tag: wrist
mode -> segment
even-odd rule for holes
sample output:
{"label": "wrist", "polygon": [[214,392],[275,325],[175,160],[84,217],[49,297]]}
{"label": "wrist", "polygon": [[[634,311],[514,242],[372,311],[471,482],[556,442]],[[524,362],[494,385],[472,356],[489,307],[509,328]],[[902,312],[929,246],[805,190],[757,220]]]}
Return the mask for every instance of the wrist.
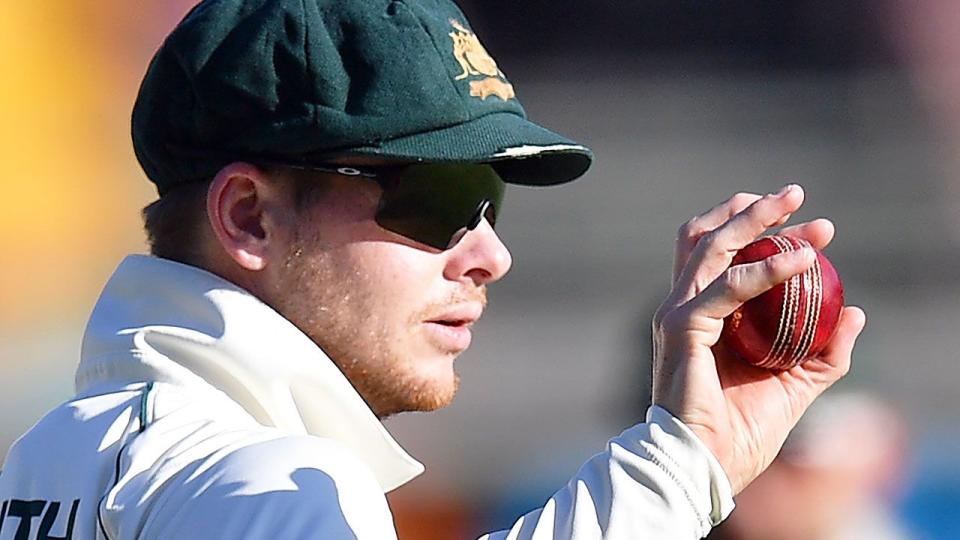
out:
{"label": "wrist", "polygon": [[708,495],[710,504],[709,516],[711,524],[715,525],[727,517],[734,507],[733,496],[733,487],[725,469],[721,464],[713,450],[691,428],[660,405],[652,405],[647,412],[647,422],[658,426],[667,435],[675,439],[675,445],[668,450],[683,455],[683,462],[691,465],[684,471],[690,478],[690,482]]}

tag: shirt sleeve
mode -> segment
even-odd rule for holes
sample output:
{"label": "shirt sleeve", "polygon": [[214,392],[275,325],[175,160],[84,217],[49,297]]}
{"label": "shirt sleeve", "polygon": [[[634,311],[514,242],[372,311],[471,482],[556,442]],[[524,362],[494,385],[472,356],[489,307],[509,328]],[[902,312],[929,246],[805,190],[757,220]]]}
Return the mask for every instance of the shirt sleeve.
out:
{"label": "shirt sleeve", "polygon": [[487,534],[480,540],[543,540],[632,539],[685,540],[702,538],[717,524],[728,516],[734,506],[731,486],[721,466],[711,452],[690,429],[664,409],[654,406],[647,411],[647,422],[634,426],[608,442],[606,450],[587,461],[572,478],[541,507],[521,517],[510,529]]}

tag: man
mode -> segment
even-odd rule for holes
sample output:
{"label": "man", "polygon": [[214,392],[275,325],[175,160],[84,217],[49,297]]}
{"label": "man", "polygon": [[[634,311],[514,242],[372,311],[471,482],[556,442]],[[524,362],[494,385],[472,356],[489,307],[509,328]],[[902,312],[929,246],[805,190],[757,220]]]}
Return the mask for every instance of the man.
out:
{"label": "man", "polygon": [[[138,158],[162,197],[144,211],[154,257],[132,256],[120,265],[97,303],[85,333],[75,398],[48,414],[10,450],[0,481],[0,538],[393,538],[395,534],[384,494],[423,470],[387,434],[378,419],[400,411],[437,409],[450,402],[458,385],[452,361],[470,345],[470,328],[483,311],[486,287],[509,271],[511,257],[494,230],[505,182],[544,185],[574,180],[592,161],[588,149],[527,121],[511,86],[455,6],[444,0],[210,0],[200,3],[169,36],[150,65],[133,112],[133,139]],[[726,269],[735,251],[798,210],[804,195],[797,185],[772,195],[738,195],[684,225],[678,242],[673,288],[655,318],[654,401],[646,420],[613,439],[543,506],[488,538],[700,538],[730,512],[734,495],[768,465],[794,423],[816,396],[846,372],[864,317],[857,308],[846,308],[837,334],[823,355],[791,371],[776,374],[748,367],[716,346],[724,317],[745,301],[813,264],[810,249],[782,254],[763,262]],[[833,238],[832,224],[821,219],[787,229],[821,248]]]}

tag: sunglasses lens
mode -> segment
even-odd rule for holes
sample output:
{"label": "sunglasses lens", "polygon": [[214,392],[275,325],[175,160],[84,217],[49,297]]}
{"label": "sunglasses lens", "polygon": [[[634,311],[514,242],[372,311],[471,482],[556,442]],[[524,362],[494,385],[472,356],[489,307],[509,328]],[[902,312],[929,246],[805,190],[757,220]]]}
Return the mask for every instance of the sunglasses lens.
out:
{"label": "sunglasses lens", "polygon": [[470,164],[419,164],[405,167],[396,179],[382,183],[383,193],[376,219],[379,225],[394,232],[441,250],[450,248],[469,230],[475,228],[484,217],[493,225],[499,212],[506,186],[490,165]]}

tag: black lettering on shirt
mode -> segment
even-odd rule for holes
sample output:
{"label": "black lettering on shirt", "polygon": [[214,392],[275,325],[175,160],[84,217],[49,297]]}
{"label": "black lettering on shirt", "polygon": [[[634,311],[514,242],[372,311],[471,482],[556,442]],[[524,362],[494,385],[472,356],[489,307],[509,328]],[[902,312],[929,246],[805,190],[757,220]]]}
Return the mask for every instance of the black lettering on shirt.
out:
{"label": "black lettering on shirt", "polygon": [[72,503],[65,534],[64,536],[54,536],[50,535],[50,531],[54,524],[59,513],[60,503],[56,501],[50,502],[43,516],[38,533],[37,540],[71,540],[77,511],[79,506],[79,499],[75,499]]}
{"label": "black lettering on shirt", "polygon": [[40,516],[47,502],[43,500],[36,500],[26,501],[15,499],[11,499],[9,507],[9,516],[19,518],[19,522],[18,527],[15,533],[14,540],[29,540],[33,518]]}
{"label": "black lettering on shirt", "polygon": [[[73,500],[63,536],[51,535],[51,531],[55,524],[60,510],[61,502],[57,501],[12,499],[2,502],[0,509],[0,533],[8,517],[15,517],[19,519],[13,540],[73,540],[73,531],[80,502],[79,498]],[[42,516],[36,536],[32,536],[32,519]]]}

